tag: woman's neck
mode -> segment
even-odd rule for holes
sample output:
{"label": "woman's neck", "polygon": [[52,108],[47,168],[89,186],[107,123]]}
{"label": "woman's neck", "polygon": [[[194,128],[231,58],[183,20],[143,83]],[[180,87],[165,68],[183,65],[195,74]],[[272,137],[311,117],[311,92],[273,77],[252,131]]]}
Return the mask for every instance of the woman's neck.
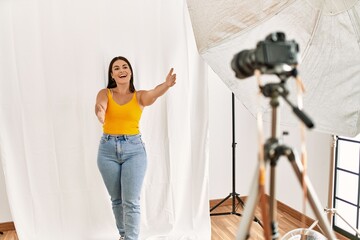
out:
{"label": "woman's neck", "polygon": [[131,93],[129,89],[129,85],[120,85],[120,86],[118,85],[117,87],[113,89],[113,91],[122,95],[130,94]]}

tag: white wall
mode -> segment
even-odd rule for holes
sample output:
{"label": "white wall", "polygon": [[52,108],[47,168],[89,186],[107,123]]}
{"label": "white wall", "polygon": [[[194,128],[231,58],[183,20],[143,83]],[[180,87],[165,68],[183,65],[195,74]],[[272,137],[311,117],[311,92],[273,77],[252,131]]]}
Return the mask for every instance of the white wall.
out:
{"label": "white wall", "polygon": [[1,158],[0,160],[0,223],[9,222],[13,221],[12,220],[11,214],[8,201],[5,184],[4,173],[3,168],[1,162]]}
{"label": "white wall", "polygon": [[[210,199],[222,199],[229,195],[232,191],[232,131],[231,92],[209,67],[209,112],[210,149],[209,153],[210,163],[209,183],[210,191]],[[248,195],[252,180],[256,169],[258,148],[256,119],[246,109],[237,98],[235,101],[235,109],[236,117],[235,121],[236,153],[236,192],[242,196]],[[327,207],[330,158],[332,137],[328,134],[325,134],[312,131],[307,131],[306,138],[308,157],[308,175],[323,206]],[[302,198],[301,187],[291,166],[286,158],[280,158],[278,164],[276,173],[277,179],[276,189],[277,199],[292,207],[302,212]],[[283,143],[291,147],[300,154],[300,131],[298,126],[294,127],[288,127],[280,126],[281,132],[288,131],[289,135],[283,137]],[[265,139],[269,138],[270,123],[264,123]],[[306,213],[309,216],[314,218],[312,211],[308,206]],[[269,176],[266,183],[269,184]],[[283,103],[284,107],[288,107]]]}
{"label": "white wall", "polygon": [[[231,193],[232,189],[232,143],[231,92],[209,67],[209,96],[210,148],[209,152],[210,160],[210,195],[210,199],[223,199]],[[250,188],[252,178],[254,174],[257,161],[257,150],[258,152],[256,129],[256,120],[236,98],[235,104],[236,108],[235,134],[237,143],[236,148],[236,192],[243,196],[247,195]],[[308,174],[324,207],[327,205],[328,182],[328,178],[330,159],[331,135],[314,132],[308,132],[307,136],[308,158]],[[294,208],[300,211],[302,210],[302,200],[301,189],[289,163],[284,159],[280,159],[277,169],[277,199]],[[0,223],[5,222],[12,221],[5,186],[2,166],[0,164]],[[283,138],[285,143],[300,152],[299,137],[299,132],[298,128],[281,128],[285,131],[289,131],[290,135]],[[309,208],[308,213],[309,216],[314,216]],[[265,122],[264,128],[269,128]],[[269,135],[265,135],[265,140],[268,136]]]}

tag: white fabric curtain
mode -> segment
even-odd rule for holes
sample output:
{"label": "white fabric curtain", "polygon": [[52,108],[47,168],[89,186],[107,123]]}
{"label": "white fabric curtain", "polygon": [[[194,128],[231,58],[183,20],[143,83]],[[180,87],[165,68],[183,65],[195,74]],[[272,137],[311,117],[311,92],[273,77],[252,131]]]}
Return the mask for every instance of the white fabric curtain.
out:
{"label": "white fabric curtain", "polygon": [[208,122],[206,68],[198,54],[185,1],[172,0],[138,1],[32,0],[0,0],[0,7],[0,157],[3,167],[12,215],[20,240],[93,239],[118,239],[117,232],[109,198],[96,165],[97,149],[102,130],[94,114],[94,105],[97,92],[106,86],[108,64],[114,56],[122,55],[129,59],[134,69],[136,89],[150,89],[163,82],[170,68],[174,66],[178,83],[154,104],[144,110],[140,128],[147,148],[149,162],[142,195],[142,216],[141,239],[210,239],[210,224],[208,200],[208,170],[207,147]]}

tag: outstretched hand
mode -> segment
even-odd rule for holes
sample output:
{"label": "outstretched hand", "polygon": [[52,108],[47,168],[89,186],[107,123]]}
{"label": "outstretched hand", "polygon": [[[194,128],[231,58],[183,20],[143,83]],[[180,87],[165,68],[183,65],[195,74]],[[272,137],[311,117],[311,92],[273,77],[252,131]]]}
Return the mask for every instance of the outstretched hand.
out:
{"label": "outstretched hand", "polygon": [[104,107],[100,104],[97,104],[96,107],[96,115],[98,119],[100,122],[100,123],[104,124],[105,116],[105,111]]}
{"label": "outstretched hand", "polygon": [[171,68],[166,78],[166,85],[169,87],[171,87],[175,85],[176,83],[176,76],[175,72],[173,75],[173,70],[175,69]]}

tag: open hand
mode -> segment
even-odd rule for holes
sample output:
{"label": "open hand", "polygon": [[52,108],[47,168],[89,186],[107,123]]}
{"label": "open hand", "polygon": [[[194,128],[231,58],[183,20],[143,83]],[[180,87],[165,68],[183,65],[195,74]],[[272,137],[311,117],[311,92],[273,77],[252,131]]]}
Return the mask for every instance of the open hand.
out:
{"label": "open hand", "polygon": [[97,104],[96,106],[97,110],[97,114],[96,114],[99,121],[103,124],[105,119],[105,110],[101,104]]}
{"label": "open hand", "polygon": [[175,72],[173,75],[173,70],[175,69],[171,68],[166,78],[166,85],[169,87],[171,87],[175,85],[176,83],[176,76]]}

